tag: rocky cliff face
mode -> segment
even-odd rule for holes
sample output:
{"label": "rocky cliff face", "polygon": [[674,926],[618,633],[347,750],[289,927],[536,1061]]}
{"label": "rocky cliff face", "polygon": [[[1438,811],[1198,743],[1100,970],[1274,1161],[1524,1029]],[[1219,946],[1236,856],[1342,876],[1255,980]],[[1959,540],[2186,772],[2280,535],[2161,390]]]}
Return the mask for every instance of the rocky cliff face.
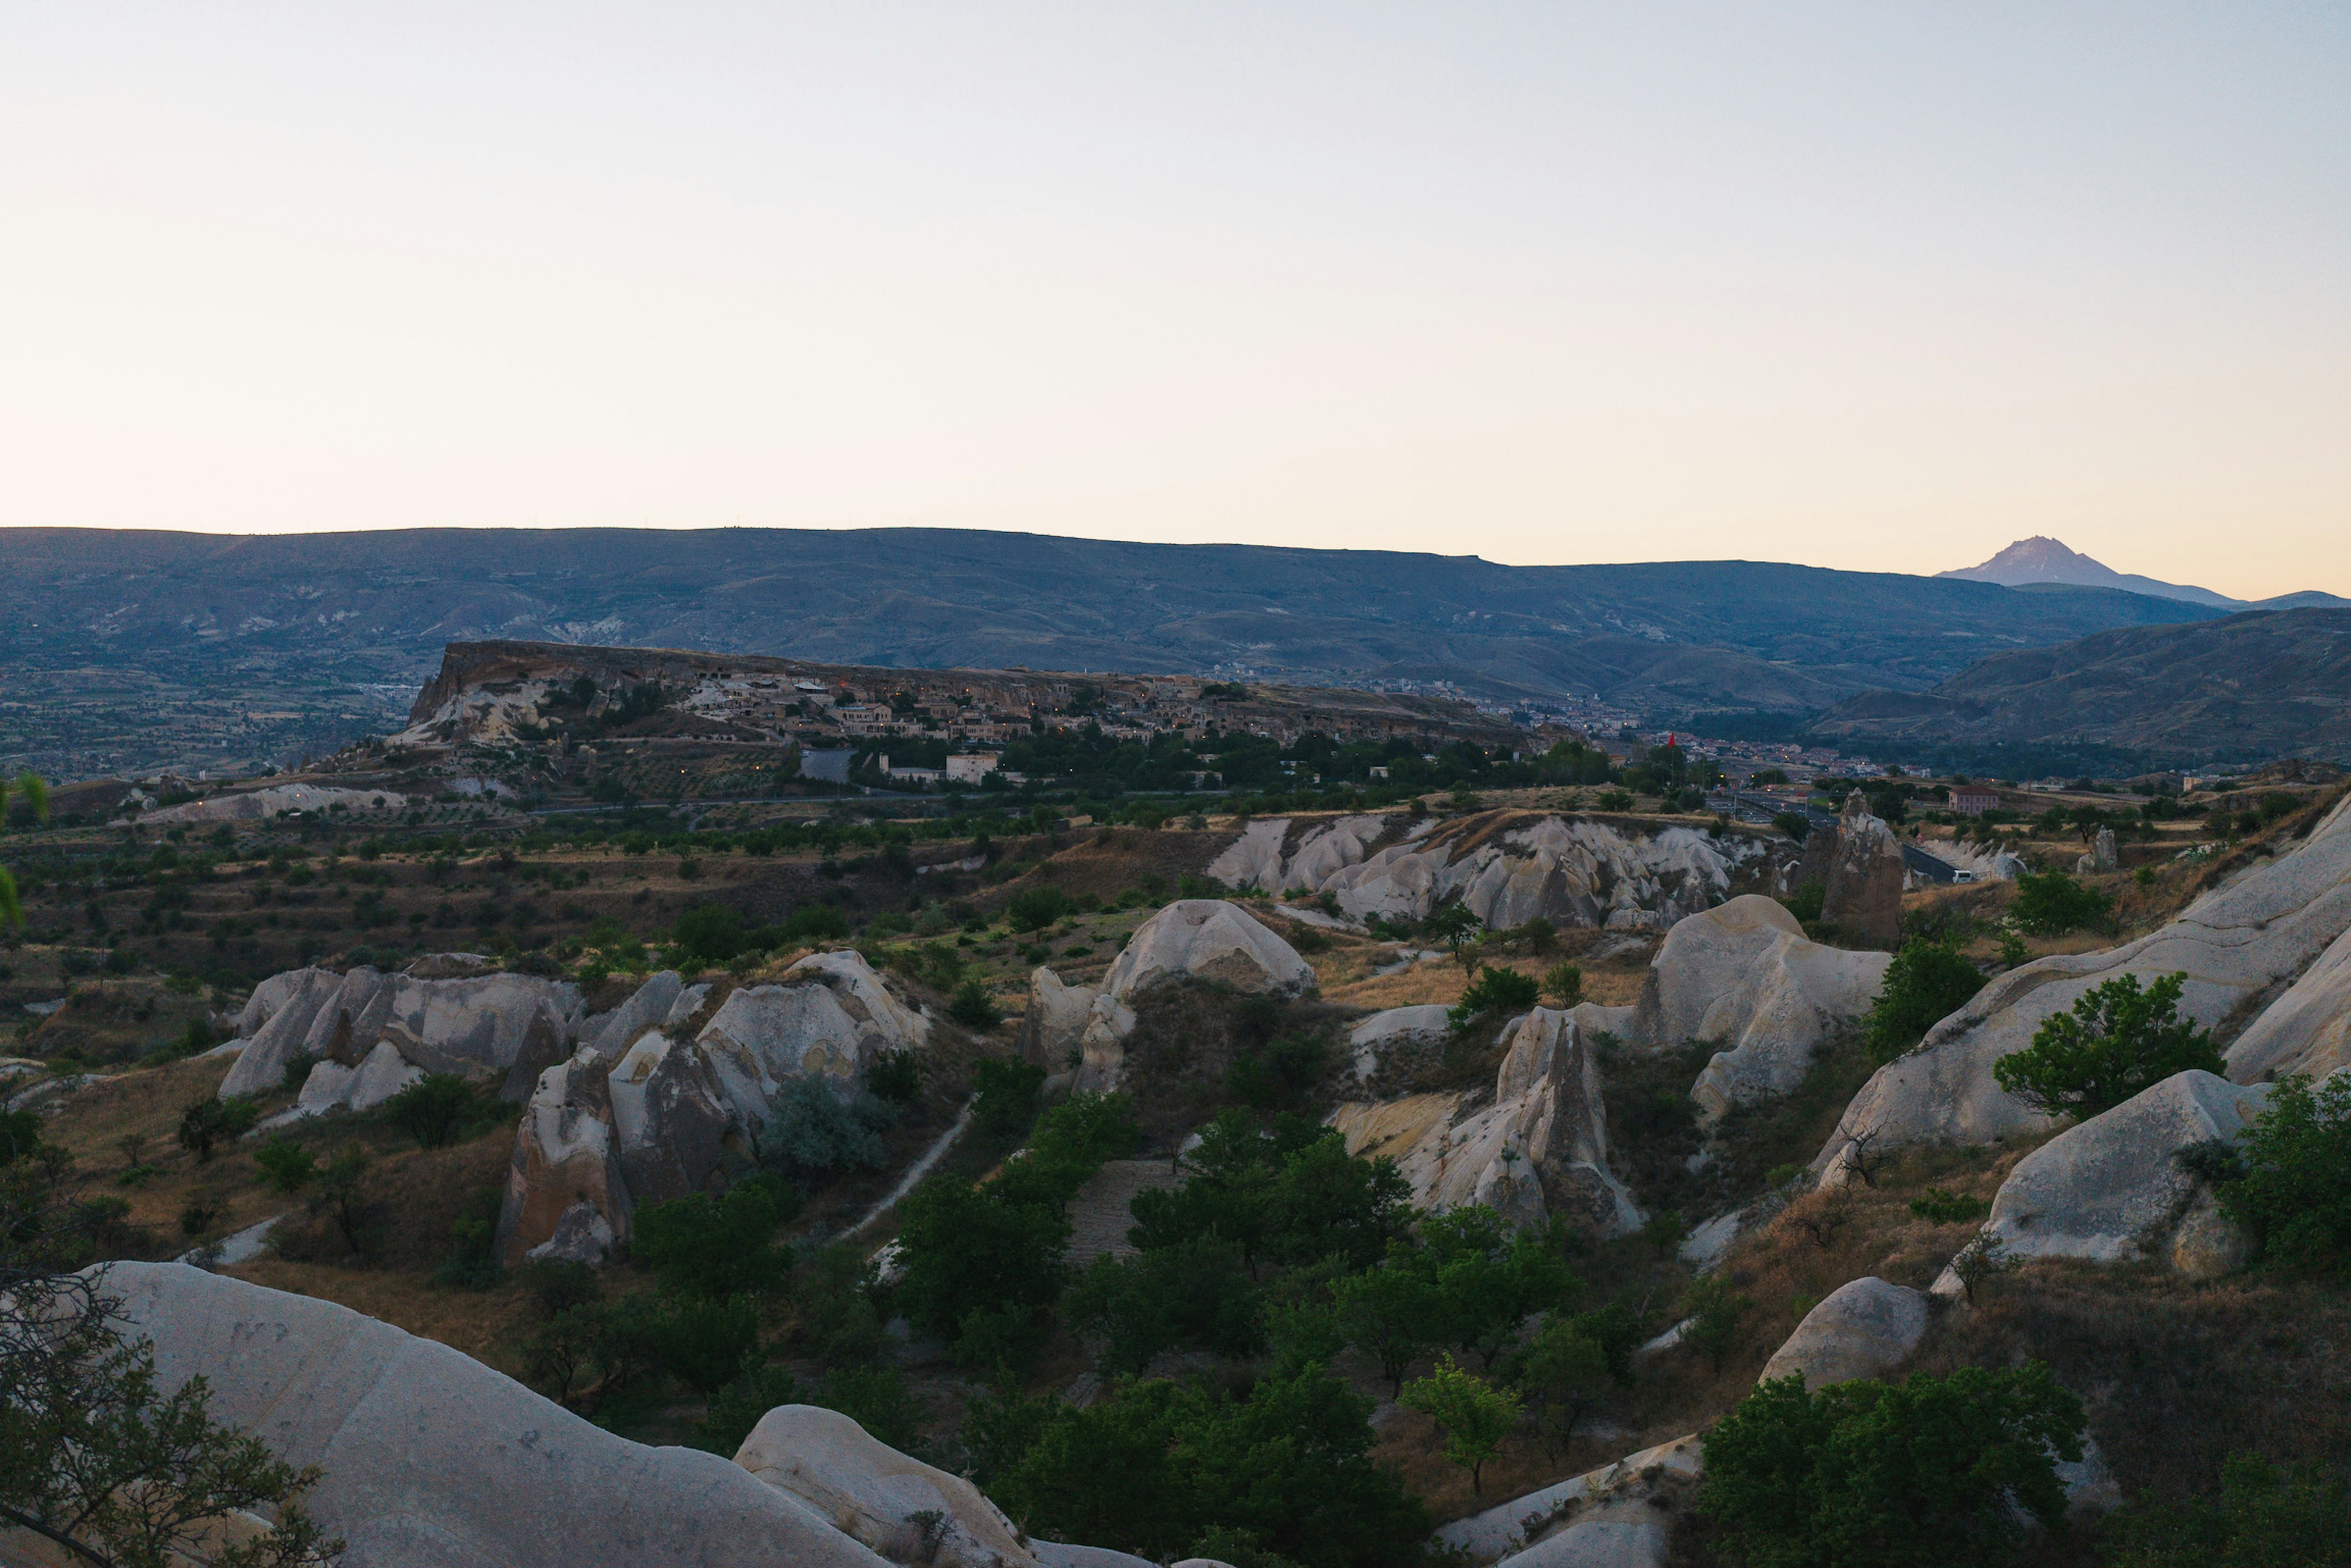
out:
{"label": "rocky cliff face", "polygon": [[1716,836],[1689,827],[1638,828],[1610,819],[1502,810],[1473,814],[1438,826],[1365,816],[1311,821],[1274,819],[1254,824],[1208,868],[1209,873],[1231,886],[1329,894],[1353,918],[1419,919],[1455,896],[1490,929],[1508,929],[1540,916],[1562,928],[1662,929],[1767,873],[1765,841],[1742,831]]}

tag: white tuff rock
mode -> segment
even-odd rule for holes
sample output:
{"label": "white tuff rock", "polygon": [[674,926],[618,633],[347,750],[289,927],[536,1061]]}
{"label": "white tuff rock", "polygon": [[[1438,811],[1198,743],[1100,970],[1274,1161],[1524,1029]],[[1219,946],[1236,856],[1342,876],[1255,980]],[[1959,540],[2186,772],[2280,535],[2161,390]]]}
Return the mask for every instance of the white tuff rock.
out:
{"label": "white tuff rock", "polygon": [[[874,1439],[852,1417],[828,1408],[790,1404],[768,1410],[734,1456],[736,1463],[751,1475],[800,1500],[839,1530],[895,1563],[949,1568],[1037,1568],[1037,1561],[1008,1520],[968,1481],[909,1458]],[[921,1516],[934,1517],[926,1531]]]}
{"label": "white tuff rock", "polygon": [[1847,1282],[1814,1306],[1765,1365],[1758,1381],[1802,1375],[1808,1388],[1816,1389],[1838,1383],[1884,1376],[1906,1361],[1925,1334],[1928,1301],[1922,1292],[1870,1276]]}

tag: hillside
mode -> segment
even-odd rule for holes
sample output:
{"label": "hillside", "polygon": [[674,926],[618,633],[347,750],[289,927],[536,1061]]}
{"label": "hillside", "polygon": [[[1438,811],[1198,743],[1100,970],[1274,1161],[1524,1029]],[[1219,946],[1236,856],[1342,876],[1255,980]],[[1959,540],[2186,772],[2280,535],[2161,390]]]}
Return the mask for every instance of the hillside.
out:
{"label": "hillside", "polygon": [[1846,700],[1813,724],[1813,732],[1837,743],[1952,752],[1999,746],[2102,747],[2139,753],[2155,767],[2256,756],[2295,755],[2341,761],[2351,758],[2351,611],[2314,608],[2248,612],[2199,624],[2110,630],[2060,646],[1996,654],[1927,692],[1874,691]]}
{"label": "hillside", "polygon": [[2215,610],[2102,589],[2035,589],[1741,561],[1515,568],[1468,557],[1219,546],[1164,546],[955,530],[420,530],[257,537],[74,529],[16,529],[0,536],[0,627],[12,656],[0,679],[0,762],[69,777],[173,767],[228,770],[300,757],[393,726],[451,641],[499,638],[698,648],[868,664],[1217,674],[1332,685],[1451,683],[1474,695],[1592,698],[1660,714],[1815,711],[1869,688],[1922,691],[1989,652],[2044,646],[2110,628],[2206,618]]}

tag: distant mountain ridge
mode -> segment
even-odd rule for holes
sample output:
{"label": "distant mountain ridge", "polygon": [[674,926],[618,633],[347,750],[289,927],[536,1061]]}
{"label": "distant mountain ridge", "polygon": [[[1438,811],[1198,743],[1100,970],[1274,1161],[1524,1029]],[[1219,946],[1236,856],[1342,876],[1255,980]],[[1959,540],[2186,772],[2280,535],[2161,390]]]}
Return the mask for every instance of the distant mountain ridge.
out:
{"label": "distant mountain ridge", "polygon": [[1939,578],[1989,582],[2014,588],[2051,585],[2104,588],[2226,609],[2278,609],[2309,607],[2351,608],[2351,601],[2311,590],[2258,601],[2241,601],[2199,586],[2176,584],[2137,574],[2122,573],[2046,536],[2033,536],[2010,545],[1981,565],[1937,573]]}
{"label": "distant mountain ridge", "polygon": [[1811,734],[1834,744],[1900,755],[1984,756],[2002,747],[2087,747],[2137,756],[2144,767],[2174,767],[2208,761],[2292,755],[2351,764],[2351,609],[2307,608],[2250,612],[2192,624],[2116,629],[2053,647],[1997,654],[1926,692],[1874,691],[1849,699],[1812,723]]}
{"label": "distant mountain ridge", "polygon": [[[1991,583],[1741,561],[1511,568],[1468,556],[1136,543],[952,529],[426,529],[259,537],[84,529],[0,529],[0,761],[71,771],[149,769],[198,745],[216,768],[366,732],[369,712],[409,703],[451,643],[500,638],[776,654],[845,664],[1216,674],[1327,686],[1439,683],[1496,700],[1581,697],[1702,723],[1708,715],[1817,712],[1870,688],[1923,692],[1991,653],[2054,644],[2115,627],[2205,620],[2221,609],[2093,586],[2012,590]],[[237,710],[235,750],[200,704],[250,698]],[[101,751],[78,738],[110,723]]]}

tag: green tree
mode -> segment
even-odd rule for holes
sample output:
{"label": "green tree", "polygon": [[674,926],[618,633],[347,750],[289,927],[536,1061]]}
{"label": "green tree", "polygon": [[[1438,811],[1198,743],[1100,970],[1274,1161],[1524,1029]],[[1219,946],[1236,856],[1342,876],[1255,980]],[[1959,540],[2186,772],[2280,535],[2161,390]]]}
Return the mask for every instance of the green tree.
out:
{"label": "green tree", "polygon": [[880,1134],[896,1121],[896,1113],[888,1103],[860,1089],[843,1093],[821,1074],[803,1073],[789,1080],[774,1100],[768,1121],[755,1137],[761,1160],[795,1177],[818,1176],[852,1168],[880,1169],[888,1159]]}
{"label": "green tree", "polygon": [[1719,1522],[1720,1546],[1748,1568],[1911,1568],[1922,1563],[1983,1568],[2019,1562],[2028,1520],[2053,1529],[2063,1521],[2067,1499],[2053,1465],[2081,1459],[2082,1404],[2038,1363],[1998,1372],[1965,1367],[1944,1379],[1916,1373],[1898,1386],[1857,1380],[1808,1393],[1800,1376],[1763,1383],[1703,1439],[1705,1473],[1698,1507]]}
{"label": "green tree", "polygon": [[1719,1375],[1740,1343],[1741,1322],[1753,1303],[1750,1298],[1738,1291],[1720,1275],[1708,1274],[1696,1281],[1686,1293],[1681,1306],[1687,1318],[1680,1341],[1705,1356]]}
{"label": "green tree", "polygon": [[364,1148],[352,1148],[337,1156],[318,1174],[318,1193],[312,1203],[329,1216],[350,1251],[362,1257],[372,1252],[381,1232],[375,1204],[367,1196],[365,1177],[372,1160]]}
{"label": "green tree", "polygon": [[259,1173],[273,1191],[288,1195],[298,1192],[317,1175],[317,1163],[313,1153],[290,1138],[280,1137],[274,1140],[255,1155],[255,1163]]}
{"label": "green tree", "polygon": [[1026,1131],[1033,1123],[1047,1073],[1044,1068],[1017,1058],[988,1058],[975,1063],[972,1079],[976,1096],[975,1119],[983,1131],[1000,1135],[1013,1135]]}
{"label": "green tree", "polygon": [[1520,1396],[1534,1406],[1538,1427],[1555,1458],[1562,1456],[1577,1425],[1604,1399],[1614,1383],[1606,1346],[1577,1317],[1556,1316],[1534,1334],[1514,1369]]}
{"label": "green tree", "polygon": [[23,920],[21,899],[14,875],[5,867],[0,867],[0,926],[13,930],[21,928]]}
{"label": "green tree", "polygon": [[993,1029],[1002,1021],[1003,1014],[984,985],[977,977],[965,980],[956,989],[946,1010],[952,1020],[964,1028],[983,1033]]}
{"label": "green tree", "polygon": [[1570,961],[1563,960],[1549,967],[1542,977],[1541,992],[1550,998],[1553,1006],[1562,1009],[1571,1009],[1583,1001],[1583,976],[1580,967]]}
{"label": "green tree", "polygon": [[686,1295],[666,1301],[652,1325],[654,1352],[663,1369],[707,1398],[731,1382],[758,1346],[759,1312],[757,1301],[748,1293],[726,1297]]}
{"label": "green tree", "polygon": [[2259,1238],[2264,1257],[2285,1268],[2313,1273],[2341,1273],[2351,1270],[2351,1074],[2337,1074],[2314,1086],[2304,1075],[2291,1075],[2273,1087],[2265,1109],[2239,1137],[2236,1153],[2242,1175],[2218,1184],[2217,1196],[2222,1209]]}
{"label": "green tree", "polygon": [[2053,936],[2095,925],[2105,918],[2113,904],[2111,896],[2098,890],[2085,886],[2065,873],[2054,872],[2039,874],[2024,873],[2016,879],[2016,891],[2008,913],[2027,932]]}
{"label": "green tree", "polygon": [[492,1102],[486,1103],[473,1083],[456,1073],[434,1072],[424,1075],[391,1096],[381,1110],[386,1120],[426,1148],[444,1147],[468,1135],[491,1118],[505,1120],[505,1113]]}
{"label": "green tree", "polygon": [[51,809],[48,784],[40,775],[28,769],[20,774],[16,782],[16,789],[24,803],[25,809],[37,823],[45,823],[49,820]]}
{"label": "green tree", "polygon": [[1016,932],[1029,933],[1043,929],[1074,912],[1075,907],[1066,894],[1052,886],[1038,886],[1024,891],[1008,901],[1005,909],[1006,920]]}
{"label": "green tree", "polygon": [[1473,912],[1457,901],[1440,906],[1421,922],[1423,934],[1443,942],[1458,961],[1468,965],[1464,955],[1483,931],[1483,924]]}
{"label": "green tree", "polygon": [[683,964],[699,967],[723,967],[744,952],[749,945],[737,911],[725,904],[705,904],[679,915],[673,927],[673,940]]}
{"label": "green tree", "polygon": [[2186,976],[2180,972],[2160,977],[2143,989],[2137,976],[2125,973],[2098,986],[2078,998],[2071,1011],[2052,1016],[2037,1030],[2031,1047],[1999,1059],[1993,1070],[2000,1086],[2048,1113],[2090,1117],[2180,1071],[2196,1068],[2220,1075],[2225,1064],[2207,1032],[2176,1013]]}
{"label": "green tree", "polygon": [[1482,1468],[1517,1423],[1521,1409],[1517,1396],[1460,1368],[1447,1355],[1440,1356],[1430,1375],[1402,1386],[1398,1403],[1426,1415],[1446,1431],[1443,1451],[1447,1460],[1470,1470],[1474,1495],[1481,1490]]}
{"label": "green tree", "polygon": [[769,1177],[754,1176],[715,1199],[700,1193],[640,1207],[633,1217],[630,1248],[632,1260],[652,1270],[665,1290],[680,1297],[721,1301],[739,1295],[758,1297],[780,1294],[789,1284],[793,1265],[790,1250],[776,1243],[776,1233],[789,1213],[781,1187]]}
{"label": "green tree", "polygon": [[1195,1348],[1227,1356],[1246,1356],[1261,1348],[1260,1294],[1237,1246],[1210,1236],[1192,1239],[1127,1259],[1099,1256],[1071,1288],[1064,1312],[1072,1332],[1097,1346],[1097,1364],[1104,1373],[1138,1375],[1155,1356],[1168,1349]]}
{"label": "green tree", "polygon": [[274,1511],[276,1521],[260,1535],[207,1559],[224,1568],[292,1568],[339,1561],[343,1543],[327,1539],[301,1506],[321,1472],[278,1463],[256,1438],[211,1418],[206,1380],[193,1377],[167,1396],[159,1393],[150,1344],[126,1335],[120,1301],[109,1294],[103,1270],[87,1270],[109,1211],[99,1200],[82,1200],[72,1192],[72,1164],[63,1152],[37,1143],[0,1160],[0,1521],[54,1542],[78,1561],[125,1568],[155,1568],[187,1559],[230,1515],[259,1510]]}
{"label": "green tree", "polygon": [[1438,1293],[1445,1333],[1456,1346],[1477,1353],[1489,1371],[1531,1314],[1563,1305],[1581,1286],[1564,1261],[1541,1237],[1513,1234],[1498,1214],[1484,1206],[1464,1206],[1421,1221],[1421,1249],[1409,1255],[1411,1264],[1430,1274]]}
{"label": "green tree", "polygon": [[177,1142],[195,1154],[199,1164],[208,1163],[216,1144],[235,1138],[252,1126],[258,1113],[252,1101],[241,1096],[225,1100],[208,1095],[190,1104],[184,1111],[177,1130]]}
{"label": "green tree", "polygon": [[956,1176],[935,1176],[924,1182],[902,1204],[899,1245],[903,1274],[896,1287],[898,1301],[914,1324],[951,1342],[958,1336],[964,1316],[974,1309],[1015,1304],[1040,1310],[1060,1296],[1066,1270],[1063,1260],[1071,1229],[1059,1202],[1009,1201]]}
{"label": "green tree", "polygon": [[1374,1360],[1398,1396],[1411,1363],[1443,1339],[1447,1326],[1442,1292],[1429,1271],[1412,1265],[1409,1250],[1398,1243],[1387,1263],[1337,1282],[1333,1293],[1339,1328],[1347,1342]]}
{"label": "green tree", "polygon": [[1882,1065],[1908,1051],[1936,1024],[1966,1004],[1984,986],[1984,977],[1969,960],[1947,945],[1914,939],[1905,944],[1889,963],[1866,1025],[1872,1054]]}

